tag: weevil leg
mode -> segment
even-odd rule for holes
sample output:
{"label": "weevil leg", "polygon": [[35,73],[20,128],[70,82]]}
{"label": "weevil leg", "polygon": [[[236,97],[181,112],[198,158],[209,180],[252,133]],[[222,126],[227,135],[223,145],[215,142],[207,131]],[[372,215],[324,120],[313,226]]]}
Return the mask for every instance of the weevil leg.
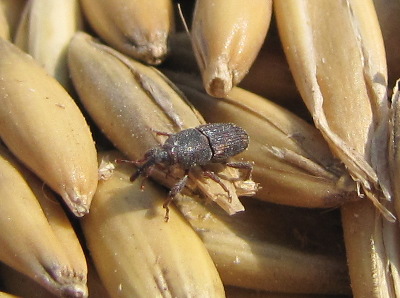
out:
{"label": "weevil leg", "polygon": [[[118,163],[126,163],[133,164],[137,166],[142,162],[145,160],[141,161],[142,160],[137,161],[122,159],[116,159],[115,162]],[[142,173],[143,172],[142,167],[138,167],[136,171],[136,172],[131,175],[130,180],[132,182],[136,180]]]}
{"label": "weevil leg", "polygon": [[151,130],[158,135],[169,136],[173,135],[175,133],[171,133],[159,131],[152,129]]}
{"label": "weevil leg", "polygon": [[244,176],[244,180],[246,180],[251,179],[253,170],[253,163],[245,161],[241,161],[243,162],[226,162],[225,165],[233,168],[242,169],[246,170],[246,175]]}
{"label": "weevil leg", "polygon": [[146,169],[148,167],[149,167],[146,163],[142,166],[139,166],[139,165],[148,160],[145,158],[143,159],[134,161],[134,160],[119,159],[115,159],[115,163],[126,163],[133,164],[138,167],[135,173],[130,177],[130,181],[132,182],[136,180]]}
{"label": "weevil leg", "polygon": [[146,161],[147,159],[148,158],[144,158],[139,160],[135,160],[119,159],[115,159],[115,163],[127,163],[136,165],[136,166]]}
{"label": "weevil leg", "polygon": [[136,161],[129,160],[123,159],[115,159],[115,163],[120,163],[118,164],[123,163],[137,164],[136,163]]}
{"label": "weevil leg", "polygon": [[136,170],[137,171],[133,173],[130,178],[130,181],[133,182],[140,176],[141,176],[142,172],[140,168]]}
{"label": "weevil leg", "polygon": [[141,191],[144,191],[144,184],[145,182],[151,174],[154,168],[154,167],[150,166],[152,167],[149,167],[145,170],[143,174],[142,173],[143,178],[141,182],[141,186],[140,187]]}
{"label": "weevil leg", "polygon": [[220,185],[223,189],[228,195],[229,201],[230,202],[232,201],[232,197],[230,192],[229,190],[218,175],[211,171],[205,170],[203,168],[203,175],[210,178],[211,179]]}
{"label": "weevil leg", "polygon": [[169,193],[167,198],[163,204],[163,208],[165,208],[165,213],[164,219],[167,223],[169,219],[169,205],[177,194],[179,194],[184,188],[187,182],[188,178],[188,172],[186,172],[182,179],[177,182],[171,189]]}

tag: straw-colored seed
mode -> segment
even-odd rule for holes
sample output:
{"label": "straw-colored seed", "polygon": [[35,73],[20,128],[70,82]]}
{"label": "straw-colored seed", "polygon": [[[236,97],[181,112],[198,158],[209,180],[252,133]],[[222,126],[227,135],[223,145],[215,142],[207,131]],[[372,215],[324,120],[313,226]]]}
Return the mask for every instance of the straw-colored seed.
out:
{"label": "straw-colored seed", "polygon": [[[56,202],[54,197],[49,194],[44,193],[41,182],[34,177],[20,166],[3,147],[0,147],[0,169],[0,187],[1,209],[0,225],[1,229],[0,238],[1,245],[0,260],[16,270],[28,276],[53,293],[61,296],[70,294],[76,297],[87,297],[86,279],[87,271],[86,262],[78,240],[60,205]],[[41,206],[36,196],[40,196]]]}
{"label": "straw-colored seed", "polygon": [[49,74],[53,76],[66,88],[70,88],[70,80],[67,67],[67,47],[71,38],[75,32],[82,29],[82,22],[79,3],[79,0],[64,0],[59,2],[50,0],[30,0],[27,4],[20,20],[17,32],[15,38],[15,44],[23,50],[33,56],[45,69]]}
{"label": "straw-colored seed", "polygon": [[[336,294],[344,294],[350,292],[345,258],[336,250],[340,240],[331,216],[319,214],[308,210],[295,210],[281,206],[269,204],[251,199],[245,201],[246,211],[231,217],[212,206],[205,206],[197,201],[185,196],[179,196],[175,202],[182,213],[202,239],[218,269],[224,284],[279,293]],[[315,242],[319,248],[315,249]]]}
{"label": "straw-colored seed", "polygon": [[342,207],[342,220],[352,287],[354,297],[395,297],[400,287],[397,269],[399,263],[398,232],[393,223],[395,219],[393,214],[392,195],[387,162],[388,114],[386,57],[380,28],[372,1],[358,0],[336,1],[306,1],[276,0],[274,4],[279,31],[284,49],[297,86],[313,118],[315,125],[322,133],[332,151],[346,166],[351,176],[360,186],[360,195],[365,201],[346,204]]}
{"label": "straw-colored seed", "polygon": [[171,0],[100,0],[81,0],[82,6],[87,19],[95,31],[109,44],[125,54],[141,60],[150,64],[158,64],[162,62],[167,52],[167,42],[169,33],[174,29],[174,24],[173,5]]}
{"label": "straw-colored seed", "polygon": [[29,56],[7,41],[0,40],[0,137],[11,151],[29,168],[39,176],[45,183],[62,196],[65,202],[75,215],[81,216],[87,213],[97,184],[97,159],[95,146],[88,126],[81,112],[73,100],[58,82],[49,75]]}
{"label": "straw-colored seed", "polygon": [[21,15],[26,2],[26,0],[0,0],[0,37],[9,40],[13,40],[20,16]]}
{"label": "straw-colored seed", "polygon": [[210,95],[217,97],[224,97],[230,90],[234,86],[240,82],[247,73],[258,53],[264,40],[269,27],[272,9],[272,0],[255,0],[244,3],[236,0],[198,0],[195,7],[191,31],[191,35],[194,53],[202,74],[204,87]]}
{"label": "straw-colored seed", "polygon": [[[303,99],[311,113],[316,126],[321,132],[335,155],[345,164],[351,174],[367,193],[375,192],[370,197],[379,208],[377,197],[381,188],[386,197],[390,196],[387,175],[384,171],[388,112],[386,93],[387,80],[385,54],[381,35],[372,2],[355,0],[342,2],[322,0],[317,2],[301,1],[278,1],[274,4],[278,26],[286,55],[297,86]],[[388,218],[392,215],[386,214]]]}
{"label": "straw-colored seed", "polygon": [[[108,179],[100,182],[94,199],[91,213],[83,218],[82,225],[87,243],[99,274],[111,296],[121,297],[224,297],[224,290],[215,266],[201,240],[175,208],[171,208],[171,216],[168,223],[164,223],[162,205],[168,193],[162,191],[153,184],[147,184],[144,193],[140,189],[140,182],[131,183],[129,179],[133,169],[130,165],[117,165],[112,176]],[[113,161],[124,156],[115,152],[102,153],[100,158]]]}
{"label": "straw-colored seed", "polygon": [[400,19],[397,17],[400,13],[400,1],[396,0],[373,0],[375,8],[378,18],[380,27],[384,41],[387,63],[389,83],[389,87],[392,87],[395,83],[396,80],[400,78],[400,54],[398,50],[398,46],[400,43],[400,36],[398,33],[400,26]]}

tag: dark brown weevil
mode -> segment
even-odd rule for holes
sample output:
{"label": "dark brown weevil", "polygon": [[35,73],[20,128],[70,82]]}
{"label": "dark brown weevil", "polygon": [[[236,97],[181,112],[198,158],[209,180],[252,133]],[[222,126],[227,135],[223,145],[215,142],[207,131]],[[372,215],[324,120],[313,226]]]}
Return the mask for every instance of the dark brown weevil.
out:
{"label": "dark brown weevil", "polygon": [[[140,175],[149,176],[151,168],[155,165],[160,165],[167,167],[174,165],[178,165],[185,170],[185,174],[181,180],[172,187],[163,206],[166,210],[165,219],[167,222],[169,218],[169,210],[168,206],[175,196],[182,191],[186,184],[188,179],[189,171],[196,166],[204,166],[213,163],[221,163],[229,167],[245,169],[248,171],[246,177],[247,180],[251,175],[253,167],[250,162],[229,162],[228,159],[244,151],[249,146],[249,136],[243,128],[231,123],[215,123],[202,125],[197,127],[183,130],[175,134],[160,132],[156,134],[168,136],[165,142],[162,146],[152,148],[146,152],[143,159],[136,161],[124,161],[134,163],[138,166],[137,170],[131,177],[131,181],[136,180]],[[203,169],[204,175],[210,178],[219,184],[230,197],[229,191],[218,176],[214,172]]]}

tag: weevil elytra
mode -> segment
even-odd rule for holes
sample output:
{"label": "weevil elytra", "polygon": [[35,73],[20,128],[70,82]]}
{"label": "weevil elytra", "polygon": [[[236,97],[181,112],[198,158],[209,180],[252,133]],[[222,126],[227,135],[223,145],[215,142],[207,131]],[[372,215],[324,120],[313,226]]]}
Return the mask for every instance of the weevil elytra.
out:
{"label": "weevil elytra", "polygon": [[[230,167],[246,169],[247,173],[246,180],[250,177],[253,168],[251,162],[229,162],[229,158],[234,156],[245,150],[249,144],[249,137],[247,133],[243,128],[231,123],[212,123],[198,126],[194,128],[186,129],[174,134],[159,132],[156,134],[168,136],[168,137],[162,146],[155,147],[149,150],[145,153],[144,158],[138,161],[128,161],[138,165],[137,171],[130,177],[132,182],[142,175],[146,177],[149,176],[149,172],[154,165],[160,165],[167,167],[177,165],[186,171],[182,179],[172,187],[163,206],[166,210],[165,219],[167,222],[169,218],[169,210],[168,206],[175,196],[182,191],[186,184],[188,179],[189,171],[196,166],[204,166],[213,163],[221,163]],[[229,191],[218,175],[211,171],[203,169],[204,175],[210,178],[219,184],[230,197]]]}

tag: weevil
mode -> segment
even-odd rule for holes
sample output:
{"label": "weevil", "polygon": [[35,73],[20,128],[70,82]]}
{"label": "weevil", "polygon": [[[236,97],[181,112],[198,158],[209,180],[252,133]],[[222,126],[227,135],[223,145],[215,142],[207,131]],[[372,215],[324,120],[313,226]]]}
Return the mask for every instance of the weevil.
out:
{"label": "weevil", "polygon": [[[213,123],[198,126],[194,128],[186,129],[174,134],[161,132],[155,132],[159,135],[164,135],[168,137],[162,146],[154,147],[147,151],[142,159],[137,161],[133,161],[138,167],[136,172],[132,175],[130,180],[134,181],[140,176],[148,177],[153,166],[157,165],[161,165],[165,167],[176,165],[180,166],[185,172],[184,176],[172,187],[163,206],[166,210],[165,221],[169,220],[169,210],[168,206],[176,195],[180,193],[186,185],[190,170],[194,167],[198,166],[202,167],[211,163],[221,163],[229,167],[245,169],[247,170],[246,180],[250,177],[253,169],[252,163],[248,162],[229,162],[229,158],[238,154],[247,149],[249,142],[249,137],[247,133],[243,128],[231,123]],[[223,183],[218,175],[211,171],[202,168],[205,176],[210,178],[219,184],[228,195],[231,198],[228,188]]]}

